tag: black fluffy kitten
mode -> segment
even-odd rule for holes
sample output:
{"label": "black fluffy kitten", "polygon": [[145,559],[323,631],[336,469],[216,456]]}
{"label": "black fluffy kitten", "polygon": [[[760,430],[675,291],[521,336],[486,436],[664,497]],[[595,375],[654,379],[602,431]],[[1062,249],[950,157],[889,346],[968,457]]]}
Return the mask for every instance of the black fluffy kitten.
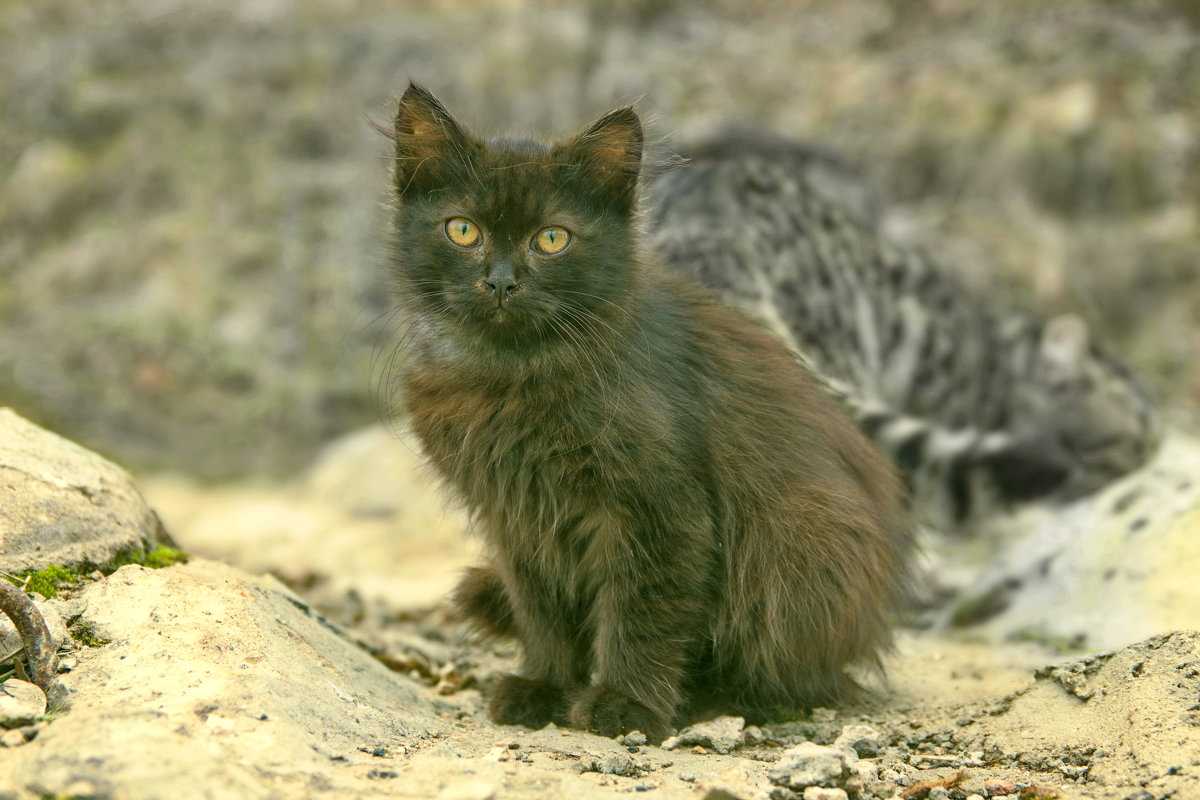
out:
{"label": "black fluffy kitten", "polygon": [[455,594],[458,607],[490,633],[518,638],[524,648],[521,671],[503,679],[489,700],[496,722],[541,726],[555,720],[610,736],[638,728],[658,741],[678,716],[704,711],[758,712],[843,701],[856,686],[843,670],[853,662],[874,662],[889,642],[888,610],[904,593],[910,540],[897,480],[887,461],[778,342],[694,283],[658,267],[642,248],[635,222],[642,142],[639,120],[630,108],[614,110],[576,137],[549,146],[510,139],[485,142],[466,132],[426,90],[410,84],[395,116],[396,280],[413,326],[403,375],[407,412],[429,458],[479,520],[488,551],[487,563],[468,572]]}

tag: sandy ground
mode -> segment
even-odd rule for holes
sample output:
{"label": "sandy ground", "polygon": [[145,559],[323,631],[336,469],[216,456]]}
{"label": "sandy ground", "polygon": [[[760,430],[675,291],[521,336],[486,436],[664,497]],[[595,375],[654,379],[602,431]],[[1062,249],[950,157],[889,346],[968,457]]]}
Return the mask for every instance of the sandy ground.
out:
{"label": "sandy ground", "polygon": [[[986,792],[983,780],[1004,781],[1064,797],[1200,799],[1200,685],[1196,678],[1200,657],[1196,636],[1159,640],[1089,659],[1087,651],[1059,652],[1060,640],[1021,641],[986,628],[903,630],[874,697],[850,709],[820,710],[768,728],[768,742],[741,751],[722,769],[736,773],[739,797],[771,789],[758,772],[748,777],[736,770],[777,760],[783,748],[806,739],[829,745],[846,724],[865,722],[876,728],[887,745],[878,762],[891,764],[888,780],[862,796],[888,796],[927,779],[947,778],[964,769],[963,786],[951,790],[951,798]],[[454,733],[435,749],[439,758],[476,759],[492,792],[501,797],[548,796],[545,785],[516,781],[495,759],[497,729],[484,719],[482,696],[495,675],[512,665],[512,647],[480,645],[447,620],[441,602],[459,570],[475,557],[465,518],[444,499],[410,444],[375,430],[342,440],[296,483],[281,487],[203,487],[180,478],[156,477],[143,480],[144,491],[182,545],[192,552],[276,575],[391,664],[457,706]],[[616,791],[662,789],[685,780],[697,768],[687,765],[634,770],[628,775],[583,772],[584,781]],[[546,742],[585,734],[510,730],[525,754],[551,752]],[[450,791],[463,774],[433,771],[419,791]],[[659,762],[680,762],[651,746]],[[703,774],[716,781],[711,762]],[[1181,510],[1171,519],[1196,517]],[[1179,612],[1172,621],[1195,619]]]}

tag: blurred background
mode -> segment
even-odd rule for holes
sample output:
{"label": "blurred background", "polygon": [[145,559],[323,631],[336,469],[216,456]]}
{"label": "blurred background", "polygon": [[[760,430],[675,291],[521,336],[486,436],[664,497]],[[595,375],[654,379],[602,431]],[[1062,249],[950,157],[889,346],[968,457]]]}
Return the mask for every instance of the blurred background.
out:
{"label": "blurred background", "polygon": [[616,104],[634,102],[666,149],[732,124],[774,130],[832,147],[858,165],[888,201],[888,230],[924,248],[980,293],[1051,313],[1074,311],[1139,371],[1181,425],[1196,430],[1200,388],[1200,3],[1013,0],[819,0],[791,3],[742,0],[555,2],[438,0],[235,0],[197,4],[176,0],[2,0],[0,15],[0,403],[141,472],[172,471],[209,481],[292,474],[331,438],[379,420],[381,380],[397,337],[388,295],[386,257],[388,144],[367,122],[388,120],[409,78],[428,86],[462,120],[483,130],[564,135]]}

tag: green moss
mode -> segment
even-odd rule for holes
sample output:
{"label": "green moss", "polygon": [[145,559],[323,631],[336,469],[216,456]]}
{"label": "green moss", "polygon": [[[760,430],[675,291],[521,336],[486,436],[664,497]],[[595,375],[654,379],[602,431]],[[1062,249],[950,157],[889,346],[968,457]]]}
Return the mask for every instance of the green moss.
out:
{"label": "green moss", "polygon": [[56,596],[59,589],[64,585],[72,585],[78,582],[80,575],[73,570],[56,565],[49,565],[43,569],[26,571],[17,575],[17,580],[13,581],[16,585],[23,587],[25,591],[34,592],[51,599]]}
{"label": "green moss", "polygon": [[[20,572],[9,578],[10,582],[28,592],[35,592],[47,598],[55,598],[61,588],[78,584],[86,572],[98,568],[94,564],[82,564],[80,571],[52,564],[42,569]],[[187,562],[189,555],[183,551],[172,547],[160,546],[148,552],[140,548],[120,554],[109,565],[99,567],[106,575],[123,565],[135,564],[156,569]]]}
{"label": "green moss", "polygon": [[100,647],[111,643],[111,639],[103,638],[97,634],[94,624],[86,620],[80,619],[70,628],[70,634],[75,641],[80,644],[87,647]]}
{"label": "green moss", "polygon": [[165,546],[161,546],[149,552],[139,549],[119,555],[111,564],[114,569],[127,565],[134,564],[156,569],[179,563],[186,563],[190,556],[183,551]]}
{"label": "green moss", "polygon": [[190,556],[186,553],[178,549],[165,546],[160,546],[146,555],[145,566],[156,569],[170,566],[179,563],[186,563]]}

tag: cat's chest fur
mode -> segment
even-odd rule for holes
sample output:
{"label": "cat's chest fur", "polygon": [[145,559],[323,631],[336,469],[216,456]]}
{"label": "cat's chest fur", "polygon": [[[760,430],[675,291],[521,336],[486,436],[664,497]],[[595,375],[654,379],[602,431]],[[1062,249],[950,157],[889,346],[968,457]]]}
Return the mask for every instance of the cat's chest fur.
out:
{"label": "cat's chest fur", "polygon": [[623,372],[619,363],[599,361],[574,369],[561,369],[540,373],[534,368],[510,376],[481,379],[480,374],[444,363],[418,363],[408,377],[406,397],[411,423],[427,455],[475,516],[487,544],[511,563],[576,588],[582,584],[574,576],[602,574],[607,559],[618,556],[634,543],[615,541],[617,498],[638,493],[650,474],[675,474],[683,463],[698,463],[695,459],[679,460],[687,445],[680,432],[680,422],[661,390]]}

